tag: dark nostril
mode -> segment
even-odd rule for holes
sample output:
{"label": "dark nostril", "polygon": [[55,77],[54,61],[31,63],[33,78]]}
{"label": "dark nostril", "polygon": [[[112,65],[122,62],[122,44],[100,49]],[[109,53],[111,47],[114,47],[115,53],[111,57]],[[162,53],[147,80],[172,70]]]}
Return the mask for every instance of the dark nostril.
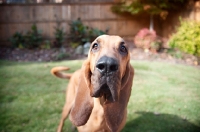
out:
{"label": "dark nostril", "polygon": [[118,65],[114,65],[116,64],[110,66],[110,71],[117,71],[118,69]]}
{"label": "dark nostril", "polygon": [[99,70],[104,70],[105,69],[105,65],[103,64],[98,64],[97,67]]}

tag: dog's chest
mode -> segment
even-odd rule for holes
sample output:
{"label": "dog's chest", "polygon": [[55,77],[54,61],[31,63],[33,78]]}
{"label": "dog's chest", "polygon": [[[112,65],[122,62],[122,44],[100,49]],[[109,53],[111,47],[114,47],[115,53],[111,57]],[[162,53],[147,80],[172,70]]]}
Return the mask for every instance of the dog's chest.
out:
{"label": "dog's chest", "polygon": [[92,111],[92,113],[90,117],[91,118],[92,118],[98,122],[100,125],[104,120],[104,110],[101,104],[100,105],[100,101],[99,98],[94,98],[94,107]]}
{"label": "dog's chest", "polygon": [[109,130],[106,124],[104,117],[104,110],[101,104],[100,105],[100,100],[98,98],[94,98],[94,107],[91,114],[89,119],[85,125],[78,128],[82,130],[80,131],[92,131],[90,130],[95,131],[93,130],[100,132],[105,132]]}

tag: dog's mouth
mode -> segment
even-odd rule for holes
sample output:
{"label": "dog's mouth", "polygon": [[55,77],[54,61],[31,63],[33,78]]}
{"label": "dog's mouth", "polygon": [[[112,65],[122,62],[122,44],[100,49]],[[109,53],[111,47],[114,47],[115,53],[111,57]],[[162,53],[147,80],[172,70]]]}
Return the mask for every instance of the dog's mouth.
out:
{"label": "dog's mouth", "polygon": [[112,95],[112,93],[108,85],[107,84],[108,83],[103,84],[98,90],[94,91],[94,92],[92,96],[93,97],[99,98],[97,97],[99,97],[103,100],[104,104],[111,102],[115,102],[116,100]]}
{"label": "dog's mouth", "polygon": [[90,94],[91,96],[96,98],[100,98],[101,102],[103,101],[104,102],[103,104],[113,103],[114,102],[118,101],[118,99],[120,92],[121,80],[119,75],[119,71],[113,73],[107,74],[102,75],[98,70],[96,70],[92,73],[91,78],[91,82],[92,88],[90,92],[91,92]]}

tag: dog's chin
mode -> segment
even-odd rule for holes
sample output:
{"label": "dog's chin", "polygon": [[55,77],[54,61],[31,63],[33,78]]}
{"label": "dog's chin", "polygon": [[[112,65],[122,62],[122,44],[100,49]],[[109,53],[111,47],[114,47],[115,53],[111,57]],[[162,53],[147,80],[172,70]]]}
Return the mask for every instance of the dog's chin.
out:
{"label": "dog's chin", "polygon": [[104,84],[105,90],[106,91],[102,92],[102,96],[101,94],[100,98],[103,99],[103,104],[112,103],[116,101],[114,97],[112,95],[110,89],[107,84]]}
{"label": "dog's chin", "polygon": [[111,95],[104,94],[100,97],[101,103],[105,105],[105,104],[114,103],[115,101]]}
{"label": "dog's chin", "polygon": [[92,73],[91,78],[91,84],[92,86],[91,93],[90,93],[92,97],[99,98],[105,102],[102,104],[112,103],[118,101],[119,94],[120,90],[121,83],[120,79],[119,72],[113,73],[109,75],[101,75],[98,70],[96,70]]}
{"label": "dog's chin", "polygon": [[92,96],[93,97],[100,98],[101,100],[102,103],[103,101],[103,104],[112,103],[116,101],[116,100],[113,96],[111,91],[108,85],[106,83],[102,85],[100,85],[102,86],[95,91],[94,92]]}

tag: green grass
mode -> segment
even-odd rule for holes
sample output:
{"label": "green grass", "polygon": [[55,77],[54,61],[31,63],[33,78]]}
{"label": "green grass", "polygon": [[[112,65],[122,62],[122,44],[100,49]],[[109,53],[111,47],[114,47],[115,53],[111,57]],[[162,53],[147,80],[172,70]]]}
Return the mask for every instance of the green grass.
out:
{"label": "green grass", "polygon": [[[135,68],[135,75],[131,98],[130,99],[128,107],[128,114],[127,123],[122,132],[200,132],[200,70],[196,68],[187,66],[175,65],[164,63],[137,61],[132,61],[132,64]],[[65,99],[65,91],[68,81],[56,78],[50,75],[50,70],[52,67],[61,65],[70,67],[72,72],[81,67],[82,61],[70,61],[46,63],[21,63],[4,61],[0,61],[0,132],[55,132],[60,118]],[[66,121],[64,130],[71,131],[71,125],[69,121]]]}

